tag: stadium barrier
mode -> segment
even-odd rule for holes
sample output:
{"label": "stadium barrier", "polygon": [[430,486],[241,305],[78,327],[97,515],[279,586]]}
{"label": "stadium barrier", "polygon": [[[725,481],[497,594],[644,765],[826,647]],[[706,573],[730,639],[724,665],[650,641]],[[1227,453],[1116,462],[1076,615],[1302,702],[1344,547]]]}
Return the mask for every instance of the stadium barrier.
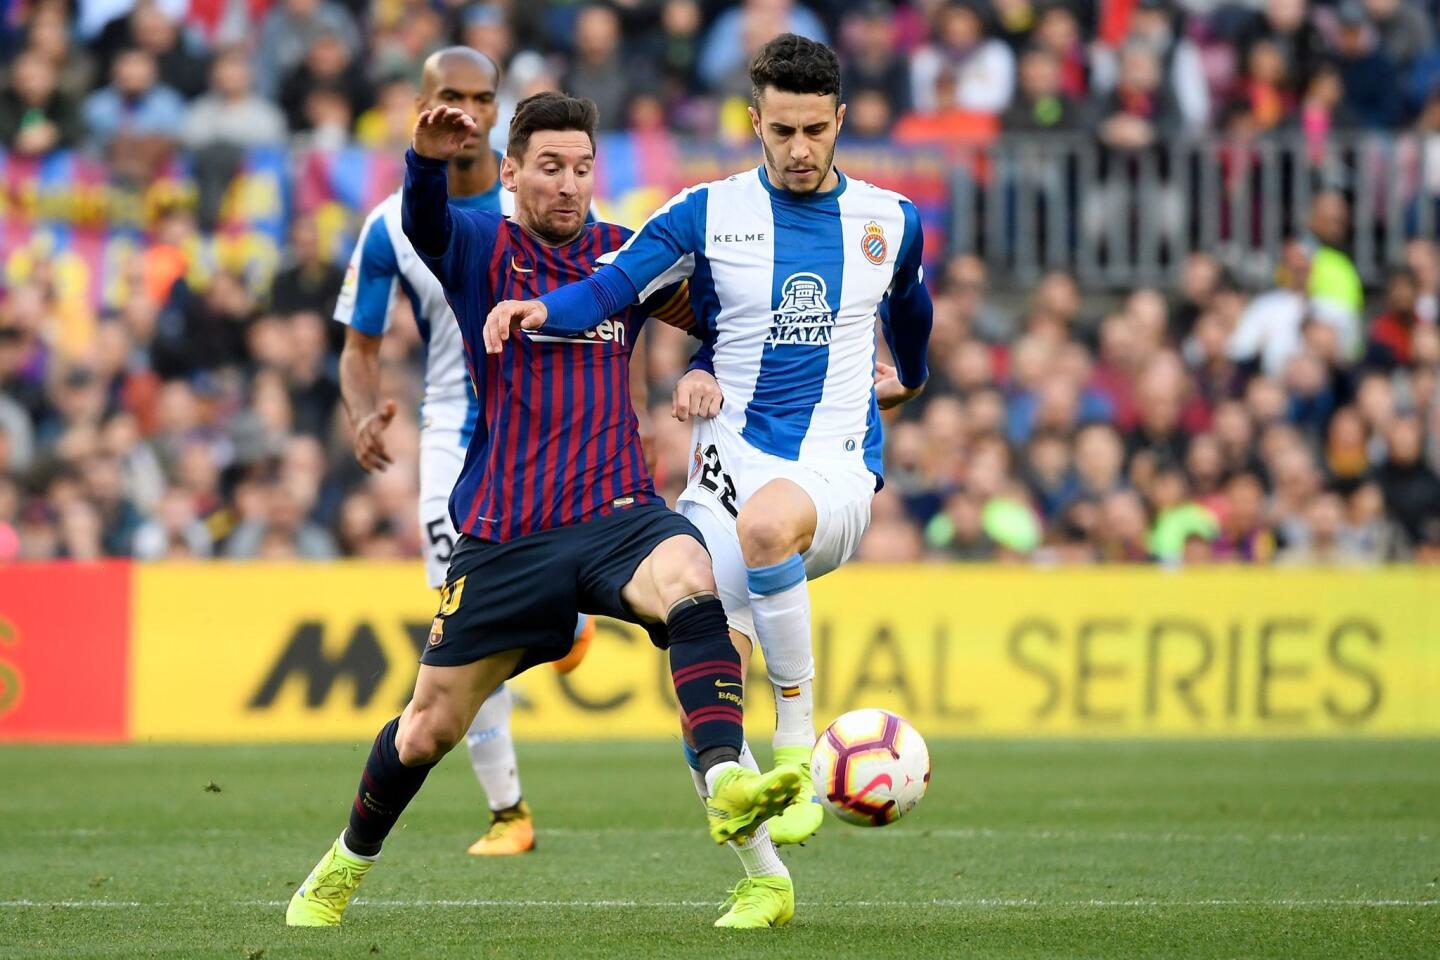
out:
{"label": "stadium barrier", "polygon": [[1107,150],[1091,134],[1007,134],[989,142],[956,146],[950,176],[951,252],[981,254],[994,272],[1025,286],[1052,268],[1073,271],[1084,289],[1176,284],[1186,257],[1195,250],[1216,254],[1246,281],[1267,282],[1283,237],[1308,235],[1311,200],[1319,189],[1343,189],[1350,201],[1349,245],[1357,270],[1368,284],[1380,283],[1387,269],[1403,262],[1405,241],[1416,236],[1435,238],[1440,211],[1440,137],[1333,131],[1321,141],[1296,133],[1272,133],[1260,138],[1183,137],[1134,152]]}
{"label": "stadium barrier", "polygon": [[[929,736],[1048,735],[1191,736],[1440,735],[1440,571],[1401,567],[1365,572],[1220,568],[1179,572],[1115,568],[1050,571],[1012,567],[851,567],[813,583],[817,720],[869,704],[899,710]],[[0,740],[186,741],[363,740],[398,711],[408,697],[436,604],[412,564],[256,565],[115,563],[12,566],[0,574]],[[517,680],[516,732],[522,738],[674,737],[674,707],[664,658],[630,625],[605,621],[585,665],[566,678],[542,667]],[[763,739],[770,712],[768,685],[756,682],[751,734]]]}

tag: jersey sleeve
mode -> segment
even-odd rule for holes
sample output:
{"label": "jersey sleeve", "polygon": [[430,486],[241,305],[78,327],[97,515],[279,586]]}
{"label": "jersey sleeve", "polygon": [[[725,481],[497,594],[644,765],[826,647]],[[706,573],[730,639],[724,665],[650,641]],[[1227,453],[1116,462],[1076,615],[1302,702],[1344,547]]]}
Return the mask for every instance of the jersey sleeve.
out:
{"label": "jersey sleeve", "polygon": [[900,200],[904,221],[904,231],[893,280],[880,313],[884,335],[896,362],[897,374],[902,385],[912,389],[923,385],[928,376],[926,356],[933,319],[933,305],[923,277],[923,234],[918,212],[909,200]]}
{"label": "jersey sleeve", "polygon": [[500,219],[499,214],[458,209],[448,202],[448,175],[446,162],[417,156],[412,149],[406,152],[406,171],[402,197],[402,229],[421,259],[442,284],[447,298],[458,317],[464,317],[467,307],[477,308],[482,301],[484,285]]}
{"label": "jersey sleeve", "polygon": [[564,334],[574,334],[588,329],[631,303],[644,303],[665,288],[687,278],[694,270],[695,254],[703,248],[707,187],[688,189],[675,197],[653,215],[620,249],[613,260],[588,278],[553,290],[538,299],[546,306],[548,316],[542,329]]}
{"label": "jersey sleeve", "polygon": [[335,308],[334,319],[368,336],[381,336],[388,330],[390,319],[390,305],[398,272],[398,263],[393,245],[381,211],[377,210],[366,221],[351,257]]}
{"label": "jersey sleeve", "polygon": [[[653,319],[682,331],[698,336],[697,325],[690,305],[688,281],[682,280],[662,287],[641,301],[638,306],[638,311],[641,316]],[[601,255],[596,261],[603,265],[612,264],[619,253],[618,249]],[[633,234],[627,229],[622,228],[627,237]]]}
{"label": "jersey sleeve", "polygon": [[698,187],[685,190],[656,211],[619,251],[613,265],[625,274],[637,291],[639,300],[644,301],[664,287],[689,277],[693,273],[696,255],[704,251],[704,235],[708,196],[708,187]]}

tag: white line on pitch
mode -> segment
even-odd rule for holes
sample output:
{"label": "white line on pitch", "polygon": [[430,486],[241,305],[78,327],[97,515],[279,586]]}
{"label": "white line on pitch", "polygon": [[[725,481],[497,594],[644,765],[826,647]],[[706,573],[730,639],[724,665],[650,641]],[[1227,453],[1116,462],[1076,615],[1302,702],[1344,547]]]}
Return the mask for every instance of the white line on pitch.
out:
{"label": "white line on pitch", "polygon": [[[1043,909],[1131,909],[1265,907],[1301,909],[1340,907],[1373,908],[1440,908],[1440,900],[1343,898],[1246,899],[1228,898],[1173,900],[1147,899],[1085,899],[1051,900],[1036,898],[940,898],[942,899],[802,901],[807,906],[912,909],[950,908],[955,909],[1014,908]],[[354,900],[357,906],[377,908],[475,908],[488,907],[600,909],[625,908],[701,908],[718,906],[718,900],[683,900],[661,901],[617,900],[475,899],[369,899]],[[180,903],[109,900],[19,900],[0,901],[0,909],[50,908],[59,909],[100,909],[165,908],[185,905]],[[232,901],[232,906],[280,908],[289,902],[285,900]]]}
{"label": "white line on pitch", "polygon": [[[1067,841],[1091,843],[1110,842],[1153,844],[1186,843],[1230,843],[1244,845],[1271,843],[1306,844],[1386,843],[1412,845],[1436,843],[1437,836],[1429,834],[1367,834],[1310,832],[1222,833],[1034,828],[1003,828],[977,827],[885,830],[847,830],[843,835],[846,839],[923,840],[937,839]],[[704,836],[703,828],[656,827],[651,828],[603,827],[589,828],[543,827],[538,830],[542,835],[562,837],[657,836]],[[83,838],[98,836],[120,837],[143,831],[114,830],[106,828],[41,828],[28,833],[38,835]],[[238,828],[169,829],[166,836],[200,836],[204,837],[253,836],[253,830]]]}

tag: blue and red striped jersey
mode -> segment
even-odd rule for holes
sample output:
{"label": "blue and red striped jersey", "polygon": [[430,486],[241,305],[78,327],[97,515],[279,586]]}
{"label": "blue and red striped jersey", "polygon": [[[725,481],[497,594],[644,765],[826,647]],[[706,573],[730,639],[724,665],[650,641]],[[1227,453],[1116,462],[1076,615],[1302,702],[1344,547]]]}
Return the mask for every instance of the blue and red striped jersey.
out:
{"label": "blue and red striped jersey", "polygon": [[660,500],[645,462],[629,391],[630,355],[645,319],[650,316],[683,328],[691,324],[687,293],[673,288],[638,306],[630,307],[576,336],[515,332],[499,356],[485,354],[481,330],[491,307],[503,299],[527,300],[592,274],[603,255],[618,250],[632,232],[614,224],[587,224],[577,240],[556,248],[535,240],[514,221],[493,213],[452,208],[446,201],[446,165],[408,153],[402,219],[407,236],[441,283],[461,329],[466,364],[482,413],[467,449],[463,470],[448,505],[458,531],[489,541],[504,541],[560,526],[575,524],[628,507]]}

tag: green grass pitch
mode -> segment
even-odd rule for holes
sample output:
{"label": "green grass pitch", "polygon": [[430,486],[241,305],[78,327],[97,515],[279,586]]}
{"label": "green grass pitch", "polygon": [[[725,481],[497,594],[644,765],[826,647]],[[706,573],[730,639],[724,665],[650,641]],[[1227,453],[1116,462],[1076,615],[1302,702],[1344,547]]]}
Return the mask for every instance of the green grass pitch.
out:
{"label": "green grass pitch", "polygon": [[709,926],[739,864],[704,837],[701,813],[674,743],[521,744],[522,776],[540,828],[537,853],[484,863],[463,854],[485,819],[464,753],[443,762],[402,822],[340,930],[288,930],[282,904],[342,826],[367,745],[0,748],[0,957],[450,958],[501,957],[869,958],[1440,957],[1440,741],[1179,742],[983,741],[933,743],[934,778],[928,797],[909,819],[890,828],[863,830],[831,820],[813,843],[787,854],[800,899],[796,921],[780,931],[716,931]]}

